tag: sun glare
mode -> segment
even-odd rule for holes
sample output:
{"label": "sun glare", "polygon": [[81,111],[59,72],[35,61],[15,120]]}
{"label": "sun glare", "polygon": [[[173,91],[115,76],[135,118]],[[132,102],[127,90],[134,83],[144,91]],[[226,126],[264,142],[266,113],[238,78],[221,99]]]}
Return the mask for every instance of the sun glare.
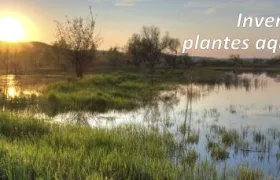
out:
{"label": "sun glare", "polygon": [[0,40],[4,41],[13,42],[22,41],[24,38],[24,29],[20,21],[16,19],[9,17],[4,18],[0,19]]}

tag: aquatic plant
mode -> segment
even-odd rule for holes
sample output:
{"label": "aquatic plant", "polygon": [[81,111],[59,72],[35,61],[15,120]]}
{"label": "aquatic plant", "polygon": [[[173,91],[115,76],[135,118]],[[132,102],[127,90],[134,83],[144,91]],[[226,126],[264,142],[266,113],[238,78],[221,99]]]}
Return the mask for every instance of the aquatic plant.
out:
{"label": "aquatic plant", "polygon": [[229,158],[229,153],[225,147],[224,146],[214,142],[208,142],[208,149],[212,158],[216,160],[227,160],[225,159]]}
{"label": "aquatic plant", "polygon": [[238,179],[243,180],[243,179],[250,180],[262,180],[264,178],[263,175],[262,171],[259,169],[254,169],[248,168],[248,166],[243,165],[238,168]]}
{"label": "aquatic plant", "polygon": [[260,143],[265,140],[265,136],[260,132],[255,132],[254,135],[254,140],[256,143]]}
{"label": "aquatic plant", "polygon": [[192,144],[198,144],[199,140],[199,134],[192,133],[194,134],[190,134],[187,138],[187,143]]}

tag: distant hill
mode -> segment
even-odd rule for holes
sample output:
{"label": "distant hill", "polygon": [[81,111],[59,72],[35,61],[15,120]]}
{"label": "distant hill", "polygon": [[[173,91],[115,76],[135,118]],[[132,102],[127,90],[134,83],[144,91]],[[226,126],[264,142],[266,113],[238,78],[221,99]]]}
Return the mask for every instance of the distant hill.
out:
{"label": "distant hill", "polygon": [[8,49],[9,47],[11,51],[12,48],[14,48],[19,51],[21,51],[33,49],[47,49],[49,48],[50,49],[54,47],[50,45],[42,42],[35,42],[37,41],[31,42],[18,42],[20,43],[6,42],[0,41],[0,48],[1,48],[0,50],[4,51]]}

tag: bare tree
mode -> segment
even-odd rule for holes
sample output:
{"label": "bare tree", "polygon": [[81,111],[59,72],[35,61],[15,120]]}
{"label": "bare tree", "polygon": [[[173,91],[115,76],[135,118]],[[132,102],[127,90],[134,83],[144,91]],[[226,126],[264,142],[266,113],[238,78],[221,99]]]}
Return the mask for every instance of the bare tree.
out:
{"label": "bare tree", "polygon": [[74,65],[77,77],[82,78],[84,74],[85,69],[95,57],[98,45],[102,41],[98,34],[95,33],[95,29],[96,21],[93,15],[90,7],[90,15],[85,18],[81,17],[77,17],[71,20],[66,17],[66,23],[61,23],[56,20],[57,32],[57,42],[65,42],[63,49],[69,50],[68,51],[70,55],[70,59]]}

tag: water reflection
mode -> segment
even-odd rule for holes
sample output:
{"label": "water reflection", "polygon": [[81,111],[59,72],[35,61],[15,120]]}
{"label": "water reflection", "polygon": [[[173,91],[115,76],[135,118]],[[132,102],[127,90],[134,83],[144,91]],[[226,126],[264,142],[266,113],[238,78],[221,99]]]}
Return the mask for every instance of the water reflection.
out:
{"label": "water reflection", "polygon": [[40,89],[42,85],[50,83],[59,80],[63,78],[62,76],[38,75],[22,75],[18,76],[14,75],[0,75],[0,108],[4,111],[8,110],[11,111],[23,111],[19,113],[22,113],[26,111],[29,111],[33,113],[38,112],[42,109],[42,106],[44,106],[44,101],[43,104],[39,102],[37,97],[41,96]]}
{"label": "water reflection", "polygon": [[15,80],[14,81],[15,77],[14,75],[9,75],[5,76],[1,76],[0,81],[1,81],[0,85],[1,83],[1,90],[3,90],[5,94],[6,94],[8,98],[14,98],[16,95]]}
{"label": "water reflection", "polygon": [[10,98],[14,98],[16,95],[16,91],[15,87],[11,86],[10,85],[7,89],[7,97]]}
{"label": "water reflection", "polygon": [[36,95],[37,95],[38,97],[39,93],[36,88],[37,87],[32,87],[31,84],[24,84],[25,82],[22,77],[14,75],[7,75],[3,76],[0,76],[0,82],[2,93],[9,99],[21,96]]}

